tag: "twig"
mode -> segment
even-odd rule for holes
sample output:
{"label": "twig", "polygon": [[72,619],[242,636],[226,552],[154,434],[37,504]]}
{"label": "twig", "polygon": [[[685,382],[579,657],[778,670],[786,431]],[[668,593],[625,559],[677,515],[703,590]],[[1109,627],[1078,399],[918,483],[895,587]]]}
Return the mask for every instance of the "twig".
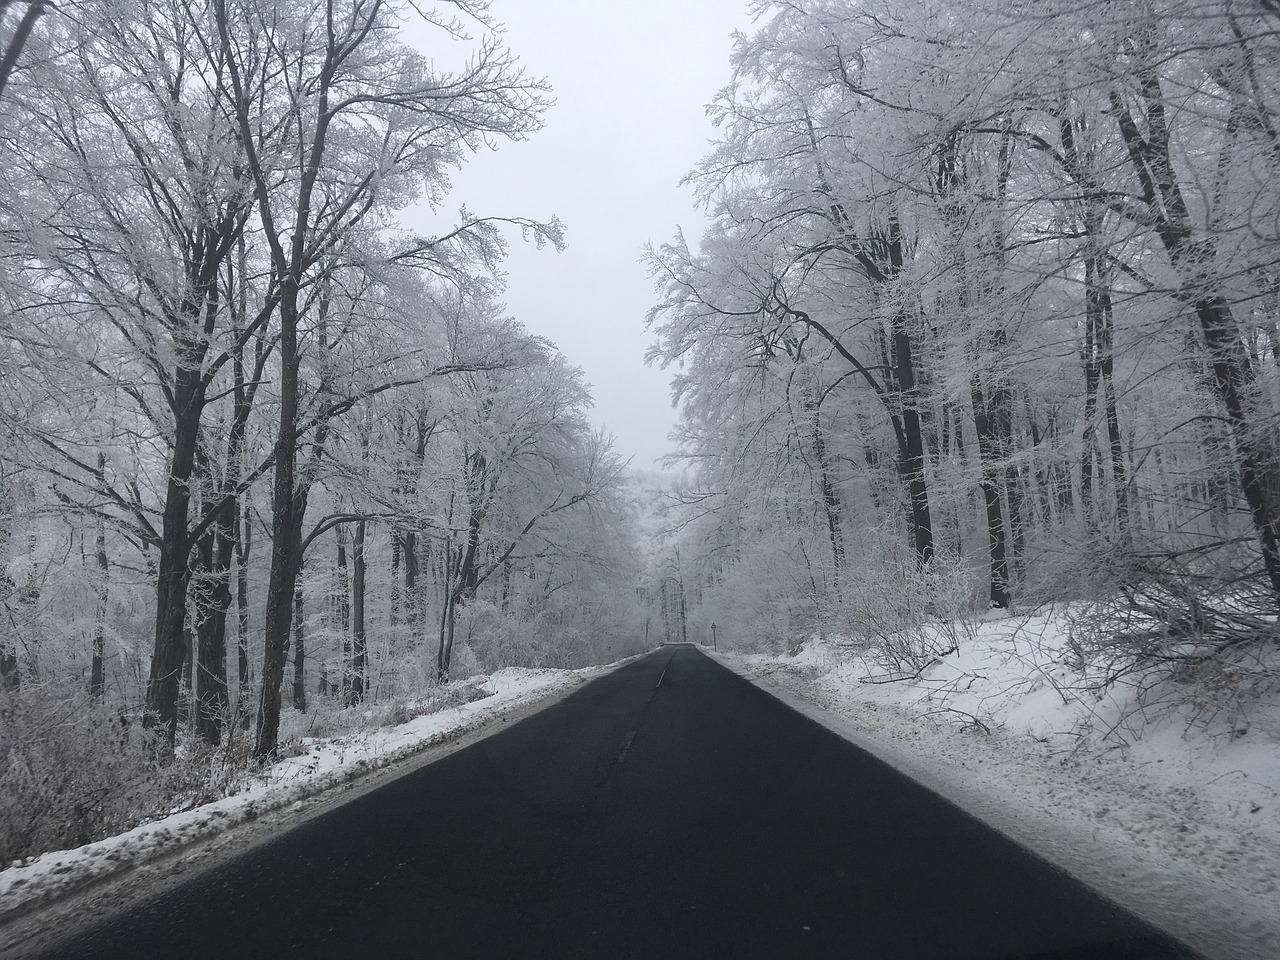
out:
{"label": "twig", "polygon": [[990,735],[991,731],[983,722],[973,715],[965,711],[949,707],[945,707],[922,714],[926,717],[944,713],[955,713],[968,719],[968,723],[964,726],[972,726],[978,728],[986,735]]}

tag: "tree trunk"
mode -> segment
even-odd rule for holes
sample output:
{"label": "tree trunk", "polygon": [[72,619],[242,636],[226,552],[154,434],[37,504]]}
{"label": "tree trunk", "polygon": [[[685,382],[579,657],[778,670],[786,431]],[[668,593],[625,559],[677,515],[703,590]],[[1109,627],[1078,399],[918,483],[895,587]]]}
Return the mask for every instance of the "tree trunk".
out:
{"label": "tree trunk", "polygon": [[234,547],[231,530],[232,520],[226,514],[228,505],[234,513],[239,507],[233,502],[219,509],[226,526],[216,522],[202,537],[198,549],[200,569],[196,583],[196,646],[197,678],[196,735],[207,744],[216,745],[220,742],[223,722],[228,712],[229,700],[226,665],[226,618],[231,602],[230,570]]}
{"label": "tree trunk", "polygon": [[351,618],[351,592],[346,545],[347,541],[345,527],[340,524],[335,529],[339,586],[338,617],[341,636],[342,661],[341,684],[341,694],[343,705],[349,703],[352,689],[350,624]]}
{"label": "tree trunk", "polygon": [[[889,330],[892,357],[888,365],[885,389],[881,389],[872,376],[834,336],[802,312],[788,311],[820,333],[871,384],[890,415],[897,440],[899,480],[909,497],[909,538],[918,566],[927,567],[935,555],[925,467],[926,461],[916,382],[915,360],[908,324],[908,316],[900,306],[890,311]],[[901,226],[895,214],[890,216],[886,227],[872,244],[857,240],[858,228],[841,201],[835,198],[825,172],[819,163],[819,177],[830,206],[828,210],[845,234],[840,244],[877,290],[892,295],[895,282],[903,276],[905,253]],[[811,144],[816,160],[819,148],[815,139]]]}
{"label": "tree trunk", "polygon": [[405,619],[409,627],[410,641],[411,646],[417,646],[420,621],[418,613],[420,605],[417,593],[418,586],[417,582],[419,570],[418,547],[416,532],[412,528],[404,531],[403,549],[404,567],[404,599]]}
{"label": "tree trunk", "polygon": [[366,542],[366,520],[357,521],[353,540],[352,563],[352,582],[351,677],[348,705],[353,706],[363,701],[366,691],[366,676],[367,646],[365,630],[366,564],[365,546]]}
{"label": "tree trunk", "polygon": [[392,559],[391,566],[390,591],[390,621],[391,629],[389,639],[395,639],[395,629],[400,622],[401,588],[400,576],[403,538],[403,530],[393,526],[391,530]]}
{"label": "tree trunk", "polygon": [[[421,568],[417,532],[412,526],[404,530],[403,550],[404,570],[404,599],[406,619],[409,625],[411,645],[417,646],[418,634],[423,625],[422,620],[425,605],[424,598],[418,596],[418,579]],[[427,445],[431,431],[425,423],[425,415],[420,412],[416,419],[416,437],[412,473],[409,489],[416,495],[418,470],[423,464]]]}
{"label": "tree trunk", "polygon": [[[922,568],[927,567],[934,557],[933,529],[926,480],[926,458],[915,371],[916,363],[906,315],[895,309],[890,320],[892,385],[900,411],[899,450],[899,473],[906,486],[910,503],[911,537],[917,564]],[[901,229],[896,219],[891,219],[886,240],[889,257],[889,278],[901,276],[905,261]]]}
{"label": "tree trunk", "polygon": [[[95,541],[95,554],[97,570],[97,607],[91,657],[90,695],[96,699],[102,699],[105,691],[104,662],[106,623],[108,614],[109,564],[106,546],[105,521],[100,514],[96,520]],[[105,472],[105,454],[99,452],[97,465],[100,476]]]}
{"label": "tree trunk", "polygon": [[458,591],[460,599],[469,600],[474,598],[478,587],[478,565],[481,530],[486,512],[490,478],[487,460],[482,453],[474,452],[467,457],[467,475],[468,531],[466,545],[458,565]]}
{"label": "tree trunk", "polygon": [[180,311],[167,319],[172,326],[172,384],[168,394],[173,423],[173,439],[162,518],[161,544],[157,577],[156,628],[146,702],[148,725],[159,725],[162,741],[171,748],[176,734],[179,671],[191,655],[186,620],[187,594],[191,575],[190,502],[202,418],[206,402],[205,358],[221,312],[218,281],[221,267],[241,229],[241,210],[226,208],[217,224],[202,223],[196,232],[198,258],[182,264],[191,290]]}
{"label": "tree trunk", "polygon": [[1127,469],[1121,434],[1114,381],[1114,362],[1108,335],[1108,343],[1103,357],[1102,373],[1104,380],[1104,401],[1112,477],[1115,496],[1117,525],[1123,537],[1128,537],[1131,518],[1129,504],[1130,494]]}
{"label": "tree trunk", "polygon": [[971,382],[971,391],[982,473],[980,483],[985,505],[990,567],[989,601],[992,608],[1007,609],[1010,603],[1008,566],[1000,486],[999,482],[1003,472],[1000,465],[1002,430],[992,423],[992,407],[985,397],[976,371]]}
{"label": "tree trunk", "polygon": [[300,712],[305,712],[307,706],[305,686],[305,643],[304,600],[302,588],[300,584],[295,587],[294,595],[293,642],[293,672],[292,701],[294,708]]}
{"label": "tree trunk", "polygon": [[455,550],[452,545],[451,538],[445,538],[443,591],[439,633],[439,641],[437,657],[437,681],[442,684],[448,681],[450,673],[454,634],[455,607],[460,590],[459,577],[461,562],[461,549]]}
{"label": "tree trunk", "polygon": [[191,573],[189,531],[190,493],[203,399],[199,370],[179,368],[174,389],[175,437],[168,473],[157,574],[157,589],[154,646],[146,697],[147,724],[159,727],[163,741],[172,746],[176,733],[182,669],[190,654],[186,629],[187,596]]}
{"label": "tree trunk", "polygon": [[260,762],[273,758],[277,751],[283,677],[288,651],[292,614],[292,602],[299,564],[301,522],[295,488],[299,386],[298,375],[299,356],[297,339],[298,309],[296,284],[290,282],[291,290],[282,303],[279,347],[280,371],[280,398],[278,432],[274,452],[274,467],[271,564],[265,617],[263,670],[253,757]]}
{"label": "tree trunk", "polygon": [[1239,483],[1252,519],[1274,603],[1280,602],[1280,519],[1273,500],[1280,488],[1271,433],[1262,423],[1255,423],[1248,406],[1255,397],[1256,383],[1239,326],[1221,288],[1222,281],[1217,274],[1217,251],[1211,236],[1196,235],[1175,168],[1158,69],[1154,32],[1145,33],[1134,41],[1142,58],[1136,71],[1146,127],[1145,137],[1118,91],[1111,94],[1111,105],[1134,172],[1158,236],[1180,281],[1177,296],[1194,311],[1211,363],[1215,392],[1225,408],[1236,449]]}
{"label": "tree trunk", "polygon": [[504,615],[509,613],[512,595],[512,584],[513,566],[510,561],[505,561],[502,565],[502,574],[500,580],[500,607]]}
{"label": "tree trunk", "polygon": [[[230,519],[230,533],[236,565],[237,647],[237,690],[235,714],[240,729],[248,730],[250,719],[251,688],[248,576],[252,531],[248,503],[241,507],[241,498],[237,496],[222,505]],[[261,371],[266,352],[265,339],[259,335],[255,340],[255,384],[247,384],[243,344],[232,357],[234,412],[232,428],[228,441],[228,460],[223,493],[233,484],[237,490],[243,478],[244,436],[253,399],[256,395],[257,372]],[[247,245],[242,231],[236,240],[236,261],[228,266],[227,285],[236,292],[229,300],[233,313],[232,333],[238,344],[248,321],[248,270]]]}
{"label": "tree trunk", "polygon": [[804,406],[812,421],[812,444],[829,539],[833,554],[833,563],[834,573],[838,576],[844,560],[844,548],[841,524],[839,499],[831,478],[831,473],[824,436],[819,419],[818,404],[806,396]]}
{"label": "tree trunk", "polygon": [[1098,298],[1095,274],[1096,259],[1091,257],[1086,260],[1086,314],[1084,339],[1081,350],[1084,379],[1085,398],[1080,471],[1080,501],[1087,530],[1095,529],[1095,514],[1093,492],[1096,458],[1096,428],[1097,406],[1100,376],[1096,338],[1098,325],[1096,316]]}
{"label": "tree trunk", "polygon": [[1026,539],[1022,477],[1016,465],[1010,464],[1006,467],[1004,481],[1008,508],[1011,576],[1016,582],[1025,576],[1025,545]]}
{"label": "tree trunk", "polygon": [[925,453],[919,415],[917,409],[904,407],[902,414],[902,443],[899,449],[898,465],[899,475],[908,493],[910,509],[911,543],[918,567],[926,568],[934,557],[933,533],[925,470]]}
{"label": "tree trunk", "polygon": [[196,693],[195,689],[194,658],[195,651],[190,628],[184,628],[184,642],[187,652],[180,669],[180,681],[177,720],[177,727],[188,728],[194,713],[193,707]]}
{"label": "tree trunk", "polygon": [[454,591],[450,591],[446,596],[442,609],[440,640],[437,677],[438,682],[442,684],[447,683],[450,677],[452,652],[454,643],[455,631],[457,597]]}
{"label": "tree trunk", "polygon": [[235,537],[237,545],[236,586],[237,621],[237,714],[241,728],[247,730],[250,722],[250,692],[251,682],[248,564],[251,553],[251,527],[247,505],[242,512],[237,506],[235,524]]}
{"label": "tree trunk", "polygon": [[[1114,496],[1116,526],[1121,536],[1126,538],[1129,521],[1128,492],[1115,389],[1111,285],[1110,269],[1100,247],[1103,217],[1100,209],[1089,209],[1083,219],[1088,245],[1085,266],[1086,322],[1084,351],[1086,390],[1084,449],[1082,456],[1081,497],[1087,520],[1092,521],[1091,481],[1095,473],[1096,443],[1096,425],[1099,395],[1102,399],[1103,415],[1107,428],[1112,487]],[[1099,207],[1097,201],[1090,200],[1092,207]]]}
{"label": "tree trunk", "polygon": [[[7,43],[0,58],[0,94],[2,94],[17,64],[19,56],[33,29],[38,18],[49,8],[54,7],[53,3],[42,0],[28,0],[27,7]],[[0,7],[2,14],[7,3]]]}

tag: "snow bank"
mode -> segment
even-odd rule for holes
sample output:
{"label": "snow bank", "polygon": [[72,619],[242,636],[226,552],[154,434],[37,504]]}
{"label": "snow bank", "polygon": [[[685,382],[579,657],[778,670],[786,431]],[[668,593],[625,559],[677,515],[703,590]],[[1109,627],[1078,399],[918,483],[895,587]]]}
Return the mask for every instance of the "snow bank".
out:
{"label": "snow bank", "polygon": [[58,851],[15,863],[0,872],[0,922],[13,918],[60,895],[223,832],[272,811],[303,806],[305,799],[407,758],[427,748],[453,741],[544,699],[566,692],[606,669],[562,670],[512,668],[461,683],[476,700],[415,717],[407,722],[328,739],[302,737],[297,754],[281,760],[251,778],[235,795],[141,825],[123,834],[67,851]]}
{"label": "snow bank", "polygon": [[936,649],[956,648],[914,676],[895,677],[880,666],[874,651],[837,639],[812,640],[793,658],[720,654],[727,664],[1090,884],[1214,958],[1280,958],[1280,689],[1273,688],[1248,702],[1215,704],[1169,687],[1144,687],[1137,677],[1099,692],[1071,646],[1069,613],[1058,611],[947,627],[947,642]]}

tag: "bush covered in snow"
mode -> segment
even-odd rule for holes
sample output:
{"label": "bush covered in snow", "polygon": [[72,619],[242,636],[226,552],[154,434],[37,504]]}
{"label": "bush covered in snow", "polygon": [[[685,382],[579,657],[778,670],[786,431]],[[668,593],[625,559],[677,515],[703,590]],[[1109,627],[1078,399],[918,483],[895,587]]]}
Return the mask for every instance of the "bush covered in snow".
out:
{"label": "bush covered in snow", "polygon": [[140,822],[174,808],[211,798],[224,765],[206,753],[180,749],[172,761],[161,763],[155,739],[136,717],[87,696],[83,690],[52,683],[29,683],[0,695],[0,792],[6,812],[0,820],[0,862],[79,845],[120,832]]}

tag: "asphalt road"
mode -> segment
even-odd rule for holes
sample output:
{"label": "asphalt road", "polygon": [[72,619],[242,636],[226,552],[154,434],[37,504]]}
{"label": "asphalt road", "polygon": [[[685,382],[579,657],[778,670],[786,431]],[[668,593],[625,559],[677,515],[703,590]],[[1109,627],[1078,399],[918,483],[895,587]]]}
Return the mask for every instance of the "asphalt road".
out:
{"label": "asphalt road", "polygon": [[76,958],[471,958],[800,958],[1137,960],[1191,957],[1191,953],[859,749],[800,715],[691,647],[668,647],[614,672],[511,728],[356,798],[114,916],[100,918],[43,957]]}

